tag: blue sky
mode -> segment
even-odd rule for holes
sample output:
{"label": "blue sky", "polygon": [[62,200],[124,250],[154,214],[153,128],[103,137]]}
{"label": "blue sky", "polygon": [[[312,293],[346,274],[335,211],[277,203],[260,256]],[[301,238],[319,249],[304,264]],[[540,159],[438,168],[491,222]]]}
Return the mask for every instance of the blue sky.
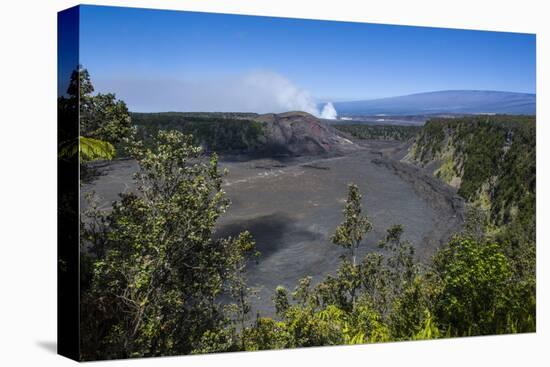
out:
{"label": "blue sky", "polygon": [[[243,90],[258,84],[275,84],[284,91],[290,85],[293,89],[290,95],[319,100],[356,100],[401,95],[434,90],[465,89],[498,90],[535,93],[535,35],[476,31],[308,20],[109,7],[82,6],[80,16],[80,62],[89,70],[97,90],[103,92],[111,91],[126,100],[132,110],[144,110],[210,108],[207,102],[200,104],[202,96],[212,96],[212,108],[248,107],[235,101],[253,94],[261,95],[267,91],[255,93],[253,88],[239,96],[228,96],[236,89]],[[252,102],[249,109],[258,108]]]}

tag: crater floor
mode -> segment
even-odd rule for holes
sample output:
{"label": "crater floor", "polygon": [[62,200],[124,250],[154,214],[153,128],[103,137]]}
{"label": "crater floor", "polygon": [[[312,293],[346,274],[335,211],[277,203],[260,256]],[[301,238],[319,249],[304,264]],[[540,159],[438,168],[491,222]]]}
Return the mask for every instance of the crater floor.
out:
{"label": "crater floor", "polygon": [[[396,147],[398,143],[384,142],[364,142],[362,150],[345,156],[321,159],[317,158],[303,158],[280,160],[266,159],[222,159],[221,166],[230,170],[223,187],[232,203],[226,214],[219,220],[216,236],[234,235],[243,230],[249,230],[255,238],[261,256],[250,264],[247,274],[249,284],[257,289],[257,297],[251,300],[253,308],[252,315],[272,316],[274,312],[272,297],[276,286],[283,285],[292,290],[300,278],[312,275],[314,284],[336,270],[340,261],[341,249],[330,242],[330,236],[342,220],[348,184],[354,183],[358,185],[363,196],[363,208],[373,224],[373,231],[367,235],[359,255],[372,251],[379,251],[377,244],[391,224],[402,224],[405,228],[404,237],[414,244],[417,256],[421,259],[429,258],[438,246],[460,227],[460,222],[452,209],[447,210],[426,199],[426,195],[420,195],[413,185],[385,166],[375,164],[372,160],[380,157],[380,152]],[[92,183],[84,185],[83,192],[94,189],[101,198],[101,207],[108,208],[120,192],[134,189],[130,177],[137,167],[134,161],[114,161],[99,169],[103,174]],[[86,203],[81,197],[81,203],[84,208]]]}

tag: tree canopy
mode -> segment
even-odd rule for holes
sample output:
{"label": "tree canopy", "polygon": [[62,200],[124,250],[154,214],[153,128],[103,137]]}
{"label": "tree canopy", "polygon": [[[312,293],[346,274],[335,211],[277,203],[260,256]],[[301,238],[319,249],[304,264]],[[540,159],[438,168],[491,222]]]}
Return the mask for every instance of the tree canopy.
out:
{"label": "tree canopy", "polygon": [[[244,292],[243,269],[246,257],[254,254],[254,242],[249,233],[244,232],[234,238],[213,238],[215,222],[230,204],[221,187],[222,175],[218,168],[216,156],[204,157],[201,148],[191,145],[192,138],[175,131],[167,132],[161,131],[156,138],[155,149],[146,148],[139,142],[134,143],[129,150],[141,167],[135,178],[139,192],[123,194],[110,212],[101,211],[92,205],[82,224],[83,262],[89,265],[87,277],[90,283],[83,290],[82,326],[84,331],[83,359],[134,357],[191,353],[204,342],[202,338],[235,338],[228,328],[236,312],[241,320],[247,313],[246,299],[237,296]],[[221,301],[223,295],[230,295],[235,301],[228,304]]]}

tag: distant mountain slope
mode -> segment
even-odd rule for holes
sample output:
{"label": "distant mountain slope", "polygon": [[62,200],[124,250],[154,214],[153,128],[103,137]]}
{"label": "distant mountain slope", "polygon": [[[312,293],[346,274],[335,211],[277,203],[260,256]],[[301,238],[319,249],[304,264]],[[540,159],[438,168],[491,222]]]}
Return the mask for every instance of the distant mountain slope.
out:
{"label": "distant mountain slope", "polygon": [[535,115],[536,111],[536,94],[494,91],[464,90],[449,90],[414,94],[402,96],[370,100],[343,102],[337,102],[333,103],[338,115],[367,115],[386,114],[391,115],[453,113],[475,114],[480,113],[519,114]]}

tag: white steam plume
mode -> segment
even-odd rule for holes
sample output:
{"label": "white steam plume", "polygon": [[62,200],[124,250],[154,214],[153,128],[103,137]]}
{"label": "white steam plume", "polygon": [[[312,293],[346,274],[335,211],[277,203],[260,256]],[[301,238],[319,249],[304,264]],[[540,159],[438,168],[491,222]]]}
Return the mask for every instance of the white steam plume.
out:
{"label": "white steam plume", "polygon": [[332,103],[331,102],[327,102],[329,103],[326,103],[321,112],[320,117],[324,119],[336,119],[337,117],[337,113]]}
{"label": "white steam plume", "polygon": [[254,98],[254,112],[272,112],[303,111],[319,117],[319,111],[316,103],[312,96],[306,91],[300,88],[294,84],[288,79],[279,74],[271,72],[254,72],[246,75],[243,79],[243,84],[244,90],[248,92],[248,98]]}
{"label": "white steam plume", "polygon": [[284,76],[274,72],[258,71],[241,75],[204,79],[192,78],[180,80],[170,79],[147,79],[131,78],[100,80],[94,81],[97,90],[101,92],[115,92],[118,97],[124,100],[132,111],[139,112],[164,111],[189,111],[278,113],[297,110],[307,112],[319,117],[324,113],[328,117],[337,115],[332,105],[327,104],[321,114],[315,100],[309,92],[297,86]]}

